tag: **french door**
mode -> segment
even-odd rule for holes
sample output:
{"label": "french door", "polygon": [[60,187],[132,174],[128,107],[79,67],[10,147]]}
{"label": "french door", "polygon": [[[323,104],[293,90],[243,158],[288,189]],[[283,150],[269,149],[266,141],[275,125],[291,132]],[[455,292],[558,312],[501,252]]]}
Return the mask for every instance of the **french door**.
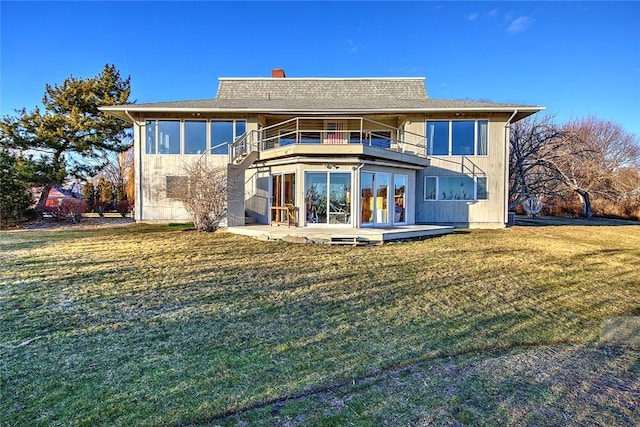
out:
{"label": "french door", "polygon": [[360,215],[361,225],[366,226],[397,224],[406,224],[407,220],[406,213],[406,201],[408,176],[400,174],[393,174],[381,172],[370,172],[365,171],[361,172],[360,188],[361,197],[360,202]]}
{"label": "french door", "polygon": [[307,172],[305,175],[305,221],[307,225],[315,224],[347,225],[351,223],[351,173],[337,172]]}

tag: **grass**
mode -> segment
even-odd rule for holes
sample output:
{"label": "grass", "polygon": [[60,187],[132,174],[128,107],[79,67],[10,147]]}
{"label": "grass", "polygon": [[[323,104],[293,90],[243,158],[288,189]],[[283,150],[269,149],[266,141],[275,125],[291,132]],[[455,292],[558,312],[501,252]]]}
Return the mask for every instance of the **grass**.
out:
{"label": "grass", "polygon": [[0,234],[0,425],[282,425],[567,424],[638,425],[640,361],[637,349],[611,349],[598,347],[601,322],[610,317],[639,316],[640,226],[607,226],[519,227],[498,231],[469,231],[430,240],[363,248],[262,242],[226,233],[199,233],[166,226],[134,225],[127,227],[6,232]]}

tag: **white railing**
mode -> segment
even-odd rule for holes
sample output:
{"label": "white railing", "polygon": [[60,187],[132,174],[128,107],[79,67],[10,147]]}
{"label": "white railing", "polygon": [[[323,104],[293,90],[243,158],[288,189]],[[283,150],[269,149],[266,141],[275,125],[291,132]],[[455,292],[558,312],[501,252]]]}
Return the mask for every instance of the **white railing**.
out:
{"label": "white railing", "polygon": [[[253,151],[262,151],[293,144],[361,144],[388,150],[416,155],[422,157],[426,157],[426,137],[373,120],[361,117],[297,117],[249,132],[237,138],[230,146],[229,152],[230,162],[236,163]],[[335,129],[326,129],[325,123],[336,123]]]}

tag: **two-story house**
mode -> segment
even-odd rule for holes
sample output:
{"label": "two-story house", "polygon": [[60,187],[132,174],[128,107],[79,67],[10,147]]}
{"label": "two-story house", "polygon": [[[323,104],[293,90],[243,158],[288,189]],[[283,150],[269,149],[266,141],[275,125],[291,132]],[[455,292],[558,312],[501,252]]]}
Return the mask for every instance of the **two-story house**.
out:
{"label": "two-story house", "polygon": [[540,110],[544,107],[479,101],[435,99],[428,98],[424,78],[286,78],[283,70],[273,70],[272,78],[220,78],[216,97],[202,100],[139,104],[103,107],[103,111],[131,122],[134,128],[135,174],[136,183],[135,220],[166,222],[188,220],[188,215],[176,198],[176,192],[184,191],[183,164],[203,159],[227,169],[229,185],[227,226],[241,226],[247,215],[261,225],[286,221],[300,227],[388,227],[416,224],[450,225],[464,227],[503,228],[507,220],[509,125]]}

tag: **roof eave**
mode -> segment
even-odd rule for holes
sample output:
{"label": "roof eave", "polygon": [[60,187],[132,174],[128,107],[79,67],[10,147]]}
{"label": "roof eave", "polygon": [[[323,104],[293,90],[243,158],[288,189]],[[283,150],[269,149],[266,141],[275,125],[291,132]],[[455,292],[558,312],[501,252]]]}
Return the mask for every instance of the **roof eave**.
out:
{"label": "roof eave", "polygon": [[130,121],[127,117],[127,111],[139,113],[142,112],[166,112],[189,113],[197,112],[222,113],[242,112],[251,113],[271,113],[294,114],[300,113],[309,114],[323,114],[339,112],[342,113],[423,113],[446,112],[500,112],[511,113],[517,110],[519,115],[526,114],[523,118],[529,115],[536,113],[545,109],[545,107],[537,106],[511,106],[489,107],[449,107],[441,108],[435,107],[413,108],[341,108],[323,109],[259,108],[230,108],[208,107],[199,108],[193,107],[138,107],[126,108],[116,106],[112,107],[101,107],[100,110],[113,115]]}

